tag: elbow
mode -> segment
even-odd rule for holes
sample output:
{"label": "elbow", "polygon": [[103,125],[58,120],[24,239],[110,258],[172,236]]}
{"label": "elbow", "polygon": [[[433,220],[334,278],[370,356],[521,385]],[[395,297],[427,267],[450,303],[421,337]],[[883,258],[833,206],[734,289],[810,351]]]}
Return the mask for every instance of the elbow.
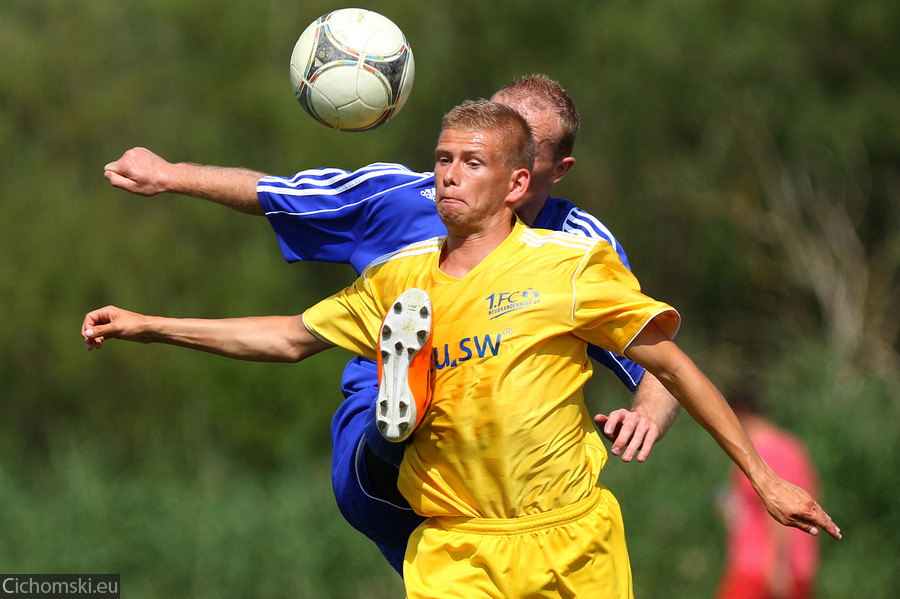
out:
{"label": "elbow", "polygon": [[307,352],[304,352],[302,348],[294,347],[283,356],[283,362],[288,363],[296,363],[300,362],[306,358],[311,354]]}
{"label": "elbow", "polygon": [[284,338],[277,347],[272,347],[272,360],[285,363],[296,363],[301,361],[308,357],[311,353],[305,344],[290,338]]}
{"label": "elbow", "polygon": [[282,353],[285,362],[296,363],[301,361],[317,353],[330,346],[330,344],[325,343],[308,330],[303,321],[302,314],[292,318],[284,336],[284,347]]}

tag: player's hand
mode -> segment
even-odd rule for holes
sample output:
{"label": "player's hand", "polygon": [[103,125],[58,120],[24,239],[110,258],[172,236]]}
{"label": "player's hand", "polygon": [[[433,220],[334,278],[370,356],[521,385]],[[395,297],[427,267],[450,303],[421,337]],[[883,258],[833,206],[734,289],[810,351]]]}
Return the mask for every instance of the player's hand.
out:
{"label": "player's hand", "polygon": [[757,491],[767,509],[774,519],[784,525],[798,528],[812,535],[818,535],[820,530],[824,530],[835,539],[842,539],[840,530],[823,508],[802,488],[776,477],[774,481],[761,486]]}
{"label": "player's hand", "polygon": [[114,338],[142,342],[150,342],[145,325],[148,318],[143,315],[121,309],[114,306],[108,306],[88,313],[85,317],[81,330],[81,334],[88,350],[99,349],[106,340]]}
{"label": "player's hand", "polygon": [[637,455],[637,462],[644,462],[648,458],[653,446],[660,436],[658,425],[648,418],[636,412],[622,408],[612,412],[608,415],[598,414],[593,418],[605,437],[613,443],[611,450],[612,454],[616,456],[621,455],[621,459],[625,462],[629,462]]}
{"label": "player's hand", "polygon": [[137,147],[129,150],[119,159],[106,165],[104,169],[104,175],[112,185],[138,195],[151,196],[167,191],[165,184],[165,172],[172,164],[145,148]]}

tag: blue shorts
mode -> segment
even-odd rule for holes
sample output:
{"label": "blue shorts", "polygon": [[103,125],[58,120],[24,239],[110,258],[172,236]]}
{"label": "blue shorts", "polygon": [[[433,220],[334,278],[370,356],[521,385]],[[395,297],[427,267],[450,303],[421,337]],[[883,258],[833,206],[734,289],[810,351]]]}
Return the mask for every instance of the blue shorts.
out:
{"label": "blue shorts", "polygon": [[396,505],[376,496],[366,470],[364,457],[366,420],[377,396],[377,367],[374,361],[356,358],[347,365],[342,382],[342,390],[346,398],[336,412],[331,424],[331,435],[333,447],[332,464],[332,483],[337,504],[346,521],[374,542],[390,564],[402,575],[402,567],[408,540],[411,534],[424,520],[407,505]]}

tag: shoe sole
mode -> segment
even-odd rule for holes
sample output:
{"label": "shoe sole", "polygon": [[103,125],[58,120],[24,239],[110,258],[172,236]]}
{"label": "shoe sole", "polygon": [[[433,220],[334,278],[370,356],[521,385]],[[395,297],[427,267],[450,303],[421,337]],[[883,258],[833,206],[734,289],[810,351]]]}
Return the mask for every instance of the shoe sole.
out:
{"label": "shoe sole", "polygon": [[[381,375],[376,407],[376,424],[384,438],[392,442],[403,442],[410,436],[420,420],[427,405],[418,406],[415,394],[410,385],[410,367],[417,355],[425,348],[430,347],[432,312],[430,298],[424,290],[413,288],[402,293],[392,305],[384,319],[381,329],[379,342]],[[427,402],[429,390],[419,390],[427,395],[422,399]]]}

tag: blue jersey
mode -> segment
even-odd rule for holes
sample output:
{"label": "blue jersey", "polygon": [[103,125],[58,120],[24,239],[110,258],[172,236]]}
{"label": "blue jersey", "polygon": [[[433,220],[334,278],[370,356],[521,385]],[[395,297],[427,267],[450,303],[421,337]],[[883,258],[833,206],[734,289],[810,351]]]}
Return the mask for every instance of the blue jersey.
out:
{"label": "blue jersey", "polygon": [[412,243],[446,234],[446,229],[436,213],[433,173],[416,173],[401,165],[376,163],[352,172],[336,169],[314,169],[301,172],[290,178],[266,177],[260,180],[257,189],[259,200],[278,238],[285,259],[289,262],[308,260],[350,264],[359,275],[374,259]]}
{"label": "blue jersey", "polygon": [[[358,275],[373,260],[414,242],[445,235],[447,231],[436,211],[433,173],[415,172],[399,164],[375,163],[353,171],[330,168],[302,171],[291,177],[263,177],[257,185],[258,197],[279,241],[285,259],[290,262],[310,260],[350,264]],[[619,243],[603,223],[566,200],[549,198],[532,227],[555,230],[607,240],[614,248],[627,268],[628,260]],[[591,345],[588,351],[590,356],[613,371],[631,391],[635,391],[644,371],[638,364]],[[365,384],[377,384],[377,370],[372,369],[373,381],[343,380],[344,389],[357,388]]]}

